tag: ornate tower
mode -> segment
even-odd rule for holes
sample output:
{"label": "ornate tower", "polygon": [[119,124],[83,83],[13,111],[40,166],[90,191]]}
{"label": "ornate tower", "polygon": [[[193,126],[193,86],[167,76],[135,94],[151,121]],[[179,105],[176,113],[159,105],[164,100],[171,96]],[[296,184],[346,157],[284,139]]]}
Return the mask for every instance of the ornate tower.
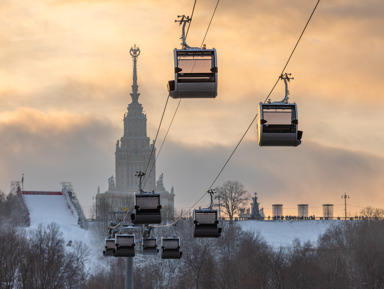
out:
{"label": "ornate tower", "polygon": [[[116,142],[115,163],[116,190],[120,192],[133,192],[137,190],[139,183],[139,179],[134,175],[139,171],[145,172],[147,169],[147,175],[145,176],[143,190],[148,191],[155,190],[155,157],[156,153],[155,148],[152,153],[153,144],[150,144],[150,139],[147,135],[147,120],[146,116],[143,112],[143,107],[138,101],[139,97],[137,79],[137,59],[140,54],[140,49],[135,45],[130,50],[130,54],[133,59],[133,80],[131,97],[132,101],[127,108],[127,113],[124,114],[124,136]],[[151,163],[147,164],[152,151]]]}
{"label": "ornate tower", "polygon": [[263,209],[259,209],[259,205],[256,191],[254,194],[253,201],[252,206],[251,204],[252,210],[251,215],[251,219],[259,220],[263,220],[264,218],[264,214]]}

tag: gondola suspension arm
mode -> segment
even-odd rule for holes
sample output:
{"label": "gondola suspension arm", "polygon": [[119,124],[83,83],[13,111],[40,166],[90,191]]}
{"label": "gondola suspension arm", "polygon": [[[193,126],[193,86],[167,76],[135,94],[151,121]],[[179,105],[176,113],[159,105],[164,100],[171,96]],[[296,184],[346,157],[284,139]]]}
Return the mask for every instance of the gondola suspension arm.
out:
{"label": "gondola suspension arm", "polygon": [[177,17],[182,19],[178,20],[175,20],[175,22],[179,22],[179,26],[182,25],[182,35],[180,39],[182,39],[182,44],[181,42],[182,49],[201,49],[197,47],[190,47],[186,42],[186,37],[185,28],[186,24],[191,22],[192,18],[191,18],[188,16],[182,15],[178,15]]}
{"label": "gondola suspension arm", "polygon": [[208,195],[209,193],[210,195],[211,202],[209,208],[210,209],[212,210],[213,208],[213,204],[214,206],[213,201],[213,197],[214,191],[215,190],[211,189],[207,191]]}
{"label": "gondola suspension arm", "polygon": [[289,97],[288,83],[291,79],[295,79],[292,77],[290,77],[291,73],[286,73],[284,74],[282,73],[279,78],[284,80],[285,86],[285,96],[283,100],[280,102],[284,103],[288,103]]}
{"label": "gondola suspension arm", "polygon": [[182,15],[178,15],[177,17],[182,19],[178,20],[175,20],[175,22],[179,22],[179,26],[182,25],[182,35],[181,40],[182,38],[182,42],[181,44],[183,49],[186,49],[191,48],[187,45],[186,41],[186,37],[185,30],[186,23],[189,23],[191,20],[192,19],[188,16]]}

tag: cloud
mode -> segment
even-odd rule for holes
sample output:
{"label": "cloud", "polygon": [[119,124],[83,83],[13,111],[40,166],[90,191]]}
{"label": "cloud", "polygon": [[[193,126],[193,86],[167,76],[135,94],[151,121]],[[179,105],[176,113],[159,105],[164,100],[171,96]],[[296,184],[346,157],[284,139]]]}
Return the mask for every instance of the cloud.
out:
{"label": "cloud", "polygon": [[[383,158],[365,153],[347,150],[342,148],[324,146],[317,143],[307,141],[297,148],[261,148],[254,142],[247,141],[242,143],[216,182],[213,187],[220,185],[227,180],[237,180],[243,183],[249,193],[258,192],[261,205],[270,213],[271,205],[275,203],[283,203],[287,214],[295,214],[298,203],[309,203],[313,214],[321,215],[321,206],[325,203],[335,203],[335,213],[342,215],[343,206],[340,197],[346,191],[351,197],[350,201],[362,207],[374,204],[378,206],[383,205],[382,194],[384,166]],[[224,146],[188,147],[175,143],[168,143],[159,159],[157,171],[164,173],[164,181],[168,186],[175,185],[176,201],[182,207],[189,207],[205,193],[219,173],[232,151],[231,147]],[[200,205],[210,201],[207,196]]]}
{"label": "cloud", "polygon": [[[237,180],[243,183],[250,193],[258,192],[260,201],[267,213],[273,203],[283,203],[286,213],[294,214],[297,203],[309,203],[311,212],[321,216],[321,204],[326,203],[335,203],[335,212],[341,215],[343,207],[339,196],[345,192],[352,197],[349,201],[358,205],[355,211],[365,206],[382,204],[382,194],[384,166],[383,157],[349,149],[327,146],[306,140],[298,148],[262,148],[257,145],[256,140],[244,140],[214,184],[213,182],[234,149],[234,145],[217,145],[212,142],[204,145],[188,144],[167,139],[157,163],[157,175],[164,172],[164,182],[167,189],[175,188],[177,207],[188,207],[195,203],[211,185],[215,187],[227,180]],[[59,111],[46,113],[27,108],[21,108],[16,111],[1,114],[0,125],[1,185],[1,189],[6,191],[10,180],[20,179],[21,174],[25,173],[25,187],[29,189],[59,189],[61,181],[71,181],[83,204],[88,206],[99,185],[102,191],[107,189],[107,178],[114,173],[114,144],[122,134],[122,130],[114,126],[105,118],[92,115],[83,115],[64,113]],[[210,201],[208,197],[197,206],[203,206]],[[156,146],[159,150],[161,138]]]}
{"label": "cloud", "polygon": [[6,191],[10,181],[20,179],[21,173],[25,174],[25,186],[34,189],[41,189],[57,187],[59,182],[69,180],[74,182],[74,186],[78,183],[86,182],[96,190],[98,184],[102,183],[101,175],[104,179],[106,173],[109,175],[113,173],[113,155],[114,143],[119,130],[112,126],[110,122],[104,118],[90,114],[80,115],[57,111],[46,113],[28,108],[20,108],[16,111],[0,114],[0,147],[1,163],[0,167],[1,177],[1,189]]}
{"label": "cloud", "polygon": [[[113,174],[115,141],[122,136],[122,119],[130,99],[132,75],[132,60],[128,50],[134,43],[141,47],[138,63],[138,72],[140,99],[148,118],[148,133],[152,140],[157,130],[167,96],[166,82],[173,77],[173,49],[180,46],[181,29],[174,21],[177,15],[190,13],[194,1],[52,1],[32,2],[17,0],[3,2],[0,7],[0,116],[1,187],[6,190],[9,182],[24,172],[28,181],[41,188],[48,179],[55,183],[64,179],[75,181],[73,186],[88,195],[98,183],[105,188],[107,177]],[[383,133],[383,99],[380,93],[384,88],[380,77],[384,59],[383,52],[382,14],[384,2],[376,0],[366,2],[338,0],[326,3],[321,2],[286,71],[293,73],[295,80],[290,83],[291,101],[298,103],[300,126],[304,131],[304,145],[297,149],[261,149],[256,144],[256,125],[251,127],[243,143],[218,182],[233,178],[243,182],[251,192],[258,191],[262,202],[290,202],[292,196],[300,202],[312,201],[320,203],[334,191],[337,198],[347,189],[352,196],[360,196],[363,190],[380,204],[377,187],[381,184],[377,176],[383,169],[375,160],[382,161]],[[193,201],[195,195],[205,191],[256,114],[258,102],[265,100],[289,56],[316,1],[242,1],[224,1],[220,2],[205,42],[218,50],[219,79],[218,98],[210,100],[183,100],[159,161],[160,169],[164,169],[166,185],[175,185],[181,199]],[[188,44],[199,47],[217,1],[198,1],[188,37]],[[165,133],[178,101],[170,98],[160,137]],[[272,100],[281,100],[284,93],[284,84],[279,82],[272,94]]]}

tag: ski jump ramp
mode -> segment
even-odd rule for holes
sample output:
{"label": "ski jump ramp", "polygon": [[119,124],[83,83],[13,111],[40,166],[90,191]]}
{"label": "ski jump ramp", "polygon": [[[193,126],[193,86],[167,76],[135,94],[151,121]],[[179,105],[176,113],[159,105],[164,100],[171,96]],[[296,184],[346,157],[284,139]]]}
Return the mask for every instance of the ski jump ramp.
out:
{"label": "ski jump ramp", "polygon": [[71,226],[75,226],[87,229],[87,224],[81,207],[75,195],[65,187],[63,187],[62,191],[21,191],[19,188],[17,193],[21,202],[22,208],[30,226],[35,226],[39,224],[48,224],[54,222],[61,225]]}
{"label": "ski jump ramp", "polygon": [[23,191],[22,194],[26,207],[27,207],[31,224],[36,225],[42,223],[49,223],[54,222],[59,224],[74,225],[78,225],[78,216],[71,203],[65,196],[62,192],[28,191]]}

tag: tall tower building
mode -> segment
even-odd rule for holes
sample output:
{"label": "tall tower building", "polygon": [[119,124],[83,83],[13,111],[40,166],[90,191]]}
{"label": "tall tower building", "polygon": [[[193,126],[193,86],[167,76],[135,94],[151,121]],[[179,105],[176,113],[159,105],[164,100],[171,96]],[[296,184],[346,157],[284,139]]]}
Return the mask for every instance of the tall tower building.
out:
{"label": "tall tower building", "polygon": [[147,173],[143,179],[142,189],[147,192],[155,191],[160,194],[162,206],[162,218],[164,221],[173,219],[174,213],[174,198],[175,196],[173,186],[170,193],[165,189],[163,181],[163,174],[161,174],[158,181],[155,181],[156,171],[156,151],[153,143],[150,143],[150,139],[147,135],[147,117],[143,112],[143,108],[139,101],[139,96],[137,80],[137,60],[140,54],[140,50],[136,45],[129,50],[133,60],[133,80],[131,97],[132,101],[128,106],[123,118],[124,126],[124,132],[122,137],[116,142],[115,161],[115,177],[111,176],[108,180],[108,190],[103,193],[98,192],[96,196],[96,219],[106,221],[111,219],[111,213],[117,218],[117,214],[122,213],[121,217],[125,217],[125,209],[132,210],[134,203],[134,193],[138,191],[139,183],[139,179],[136,175],[139,171]]}
{"label": "tall tower building", "polygon": [[[108,188],[121,192],[135,192],[138,188],[139,182],[139,178],[135,176],[138,171],[146,172],[143,184],[144,191],[152,191],[156,189],[155,176],[155,161],[156,151],[153,144],[150,143],[150,139],[147,135],[147,121],[146,114],[143,113],[143,107],[138,101],[139,97],[137,79],[137,60],[140,54],[140,50],[136,45],[130,49],[130,54],[133,59],[133,80],[131,97],[132,101],[127,107],[127,111],[124,115],[124,133],[120,140],[117,141],[115,155],[115,173],[116,181],[115,188]],[[114,184],[110,181],[110,186],[113,186]],[[147,161],[151,158],[150,162]]]}

